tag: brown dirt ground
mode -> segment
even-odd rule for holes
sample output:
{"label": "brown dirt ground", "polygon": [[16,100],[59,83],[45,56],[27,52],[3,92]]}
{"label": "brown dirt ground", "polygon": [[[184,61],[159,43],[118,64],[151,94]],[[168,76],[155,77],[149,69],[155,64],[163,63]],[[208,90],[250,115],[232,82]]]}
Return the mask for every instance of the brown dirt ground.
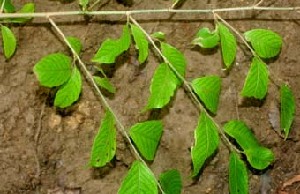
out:
{"label": "brown dirt ground", "polygon": [[[103,112],[103,108],[89,85],[84,83],[81,99],[73,106],[65,110],[58,110],[53,107],[53,92],[40,86],[32,70],[35,63],[45,55],[56,52],[68,52],[66,47],[44,19],[36,19],[26,25],[11,27],[18,38],[18,48],[13,58],[7,61],[1,56],[0,64],[0,193],[80,193],[88,194],[99,193],[111,194],[116,193],[131,163],[134,159],[122,137],[118,134],[117,156],[114,164],[103,169],[90,169],[86,167],[89,159],[93,139],[98,129]],[[254,12],[253,13],[223,14],[234,27],[243,32],[252,28],[269,28],[283,35],[284,46],[278,59],[269,64],[270,75],[277,83],[287,82],[294,91],[297,105],[296,116],[289,139],[285,141],[279,137],[270,124],[271,119],[278,127],[278,119],[272,117],[278,108],[278,87],[270,82],[268,96],[261,104],[244,102],[239,95],[249,66],[250,53],[240,44],[235,66],[228,75],[223,72],[219,48],[216,52],[208,53],[191,47],[190,42],[200,26],[214,27],[210,15],[175,15],[163,14],[134,16],[148,32],[161,31],[167,34],[167,41],[182,51],[186,56],[188,63],[186,79],[190,80],[205,75],[216,74],[223,77],[221,99],[216,121],[221,124],[238,117],[250,126],[261,143],[274,151],[276,159],[271,168],[264,172],[249,172],[250,184],[250,193],[278,193],[283,183],[294,176],[300,174],[300,128],[299,109],[300,62],[299,14],[288,13]],[[214,158],[205,167],[198,180],[191,180],[191,161],[189,149],[193,141],[193,131],[197,123],[198,111],[183,90],[179,89],[174,100],[168,108],[162,110],[159,116],[164,122],[164,133],[154,162],[149,165],[156,175],[170,168],[175,168],[180,171],[184,184],[183,193],[189,194],[200,193],[228,193],[228,149],[222,144]],[[117,88],[117,94],[108,98],[110,104],[126,127],[128,128],[136,122],[143,121],[150,117],[150,113],[140,113],[141,109],[145,106],[149,92],[149,86],[153,72],[159,60],[151,53],[145,67],[137,74],[137,67],[130,63],[130,57],[126,56],[112,69],[111,80]],[[84,44],[83,60],[91,67],[90,60],[104,39],[118,37],[126,18],[118,16],[103,16],[94,18],[87,22],[81,17],[54,18],[65,34],[79,37]],[[152,1],[133,0],[133,7],[126,7],[111,0],[103,0],[98,9],[111,10],[167,8],[171,1],[158,0]],[[188,0],[182,7],[188,9],[229,6],[247,5],[253,1],[225,1],[218,0],[204,1]],[[76,3],[62,4],[58,1],[35,0],[37,11],[58,11],[79,9]],[[300,5],[300,0],[281,1],[266,1],[268,5],[287,6]],[[296,183],[286,189],[287,193],[300,193],[300,184]],[[25,2],[20,0],[15,5]]]}

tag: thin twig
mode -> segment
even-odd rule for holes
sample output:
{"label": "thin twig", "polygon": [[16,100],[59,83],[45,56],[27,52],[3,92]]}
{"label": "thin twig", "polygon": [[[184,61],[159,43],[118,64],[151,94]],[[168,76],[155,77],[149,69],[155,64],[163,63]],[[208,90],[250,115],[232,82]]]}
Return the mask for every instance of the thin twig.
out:
{"label": "thin twig", "polygon": [[2,4],[1,5],[0,12],[2,15],[4,8],[4,7],[6,0],[3,0]]}
{"label": "thin twig", "polygon": [[[102,102],[106,109],[110,111],[113,115],[116,121],[119,130],[125,138],[129,144],[131,149],[133,152],[136,159],[140,161],[145,165],[148,166],[146,162],[143,160],[138,151],[134,146],[132,143],[130,138],[126,131],[124,126],[119,119],[107,101],[99,88],[95,82],[92,75],[90,73],[87,69],[86,66],[67,40],[65,35],[64,34],[52,19],[49,17],[48,19],[51,24],[62,38],[65,43],[70,49],[73,55],[77,60],[80,67],[86,77],[86,79],[92,86],[95,89],[96,93],[100,98]],[[156,183],[160,189],[162,193],[163,194],[164,194],[164,192],[159,182],[155,179]]]}
{"label": "thin twig", "polygon": [[216,12],[230,12],[251,11],[255,10],[262,11],[296,11],[300,10],[300,6],[294,7],[269,7],[251,6],[248,6],[244,7],[235,7],[227,8],[205,9],[199,9],[195,10],[185,9],[180,10],[174,9],[152,9],[124,11],[73,11],[51,12],[47,12],[25,13],[4,13],[0,14],[0,18],[2,19],[9,18],[21,18],[25,17],[34,18],[44,18],[60,16],[64,16],[85,15],[124,15],[131,14],[129,15],[138,14],[154,14],[163,13],[194,14],[204,14]]}
{"label": "thin twig", "polygon": [[156,45],[154,41],[150,35],[144,30],[134,18],[130,17],[130,20],[137,26],[138,26],[145,35],[158,54],[162,57],[163,61],[168,64],[170,68],[183,83],[183,86],[186,91],[190,94],[194,102],[196,102],[198,107],[201,112],[205,112],[208,117],[212,120],[218,129],[219,133],[221,134],[221,138],[225,141],[225,143],[231,151],[233,150],[238,153],[243,153],[235,147],[229,140],[225,134],[223,130],[218,124],[218,123],[214,121],[214,120],[208,113],[202,104],[199,100],[191,86],[189,82],[179,73],[171,62],[165,57],[161,51]]}

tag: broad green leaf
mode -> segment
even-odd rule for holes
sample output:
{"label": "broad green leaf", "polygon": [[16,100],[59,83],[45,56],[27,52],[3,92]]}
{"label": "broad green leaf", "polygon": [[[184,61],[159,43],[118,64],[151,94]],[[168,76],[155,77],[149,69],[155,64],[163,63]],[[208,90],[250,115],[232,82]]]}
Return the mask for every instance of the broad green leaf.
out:
{"label": "broad green leaf", "polygon": [[282,40],[281,36],[274,32],[270,30],[262,29],[254,29],[244,33],[245,39],[250,42],[253,48],[258,55],[263,58],[271,58],[277,56],[280,52],[282,45]]}
{"label": "broad green leaf", "polygon": [[236,153],[230,153],[229,166],[229,184],[230,194],[248,194],[248,178],[247,169],[245,164],[239,157]]}
{"label": "broad green leaf", "polygon": [[123,32],[121,38],[116,40],[114,40],[108,39],[103,42],[100,48],[95,55],[92,60],[92,62],[108,64],[111,63],[115,63],[116,58],[128,49],[130,45],[131,40],[129,30],[128,24],[123,27]]}
{"label": "broad green leaf", "polygon": [[218,107],[220,94],[221,88],[221,79],[217,76],[205,76],[207,77],[198,78],[192,81],[192,87],[195,92],[208,109],[210,111],[215,114],[216,114]]}
{"label": "broad green leaf", "polygon": [[[161,43],[161,47],[162,53],[168,60],[171,64],[182,77],[184,77],[185,76],[186,60],[183,54],[177,49],[166,43],[162,42]],[[178,79],[178,84],[181,84],[182,81]]]}
{"label": "broad green leaf", "polygon": [[[34,13],[35,9],[35,4],[33,3],[27,3],[17,12],[22,13]],[[23,18],[13,18],[9,19],[10,22],[17,23],[24,23],[32,19],[33,18],[27,17]]]}
{"label": "broad green leaf", "polygon": [[159,180],[161,184],[161,186],[165,194],[181,194],[182,187],[182,183],[181,176],[178,170],[174,169],[165,172],[161,174]]}
{"label": "broad green leaf", "polygon": [[41,85],[44,86],[50,87],[59,86],[65,83],[70,77],[72,73],[71,60],[71,58],[65,55],[60,53],[55,53],[57,54],[51,54],[44,57],[34,66],[34,72]]}
{"label": "broad green leaf", "polygon": [[80,54],[82,47],[81,41],[77,38],[75,37],[70,36],[66,38],[68,39],[67,40],[70,44],[73,49],[77,54],[78,55]]}
{"label": "broad green leaf", "polygon": [[294,96],[290,88],[286,85],[282,85],[281,88],[280,92],[281,94],[281,117],[280,122],[281,128],[283,131],[285,135],[285,138],[287,138],[289,134],[291,126],[293,122],[295,114],[295,106],[296,108],[295,100]]}
{"label": "broad green leaf", "polygon": [[273,162],[275,158],[273,153],[270,149],[260,146],[258,146],[253,148],[245,150],[245,153],[247,157],[247,159],[252,167],[259,170],[262,170],[266,168]]}
{"label": "broad green leaf", "polygon": [[108,110],[107,110],[104,117],[101,122],[101,125],[93,143],[90,161],[90,165],[97,168],[105,166],[106,164],[112,160],[116,153],[116,134],[115,119],[112,113]]}
{"label": "broad green leaf", "polygon": [[158,191],[154,175],[152,174],[151,170],[140,161],[135,161],[132,165],[128,173],[124,179],[118,192],[118,194],[158,194]]}
{"label": "broad green leaf", "polygon": [[[9,13],[11,13],[15,12],[15,8],[11,1],[12,0],[5,0],[4,5],[4,12]],[[3,2],[3,0],[0,0],[0,8],[2,6]]]}
{"label": "broad green leaf", "polygon": [[193,171],[192,176],[196,176],[199,172],[205,162],[216,150],[218,148],[219,142],[218,130],[217,127],[211,118],[205,112],[201,112],[197,128],[195,129],[194,136],[194,146],[192,146],[191,151],[192,160],[193,166]]}
{"label": "broad green leaf", "polygon": [[81,88],[82,84],[81,76],[79,70],[75,67],[69,80],[61,87],[59,89],[56,94],[55,98],[54,105],[58,107],[63,108],[70,106],[76,101],[77,101],[81,92]]}
{"label": "broad green leaf", "polygon": [[11,58],[14,53],[16,49],[17,43],[16,44],[16,39],[12,31],[7,27],[2,25],[1,28],[2,37],[3,41],[4,54],[7,59]]}
{"label": "broad green leaf", "polygon": [[162,134],[163,128],[161,121],[147,121],[142,123],[138,123],[131,127],[130,132],[130,136],[133,141],[144,158],[148,160],[153,160]]}
{"label": "broad green leaf", "polygon": [[219,43],[220,39],[218,32],[216,31],[211,32],[209,28],[201,28],[196,35],[195,39],[191,42],[193,43],[191,44],[198,45],[203,48],[212,48],[216,47]]}
{"label": "broad green leaf", "polygon": [[165,35],[166,37],[165,33],[158,31],[160,32],[156,32],[152,34],[151,33],[151,37],[158,40],[163,41],[165,40]]}
{"label": "broad green leaf", "polygon": [[217,26],[221,42],[222,57],[224,63],[227,68],[230,68],[235,59],[236,55],[237,45],[235,36],[231,33],[227,27],[220,23],[218,23],[218,26]]}
{"label": "broad green leaf", "polygon": [[257,99],[262,99],[266,96],[268,88],[268,70],[266,64],[256,57],[255,56],[252,60],[250,69],[246,78],[242,92],[243,97],[253,97]]}
{"label": "broad green leaf", "polygon": [[79,0],[79,4],[82,8],[83,11],[86,11],[88,3],[89,3],[89,0]]}
{"label": "broad green leaf", "polygon": [[241,121],[230,121],[224,125],[224,130],[230,137],[234,138],[244,151],[246,155],[248,160],[252,167],[260,170],[264,169],[273,162],[274,158],[272,151],[265,147],[261,146],[253,134],[247,126]]}
{"label": "broad green leaf", "polygon": [[138,59],[140,63],[144,63],[146,60],[148,56],[148,42],[145,36],[145,35],[138,26],[132,24],[131,26],[131,30],[134,40],[136,44],[136,46],[139,51],[139,55]]}
{"label": "broad green leaf", "polygon": [[147,103],[146,109],[162,108],[169,103],[169,102],[171,98],[174,94],[176,90],[177,86],[178,80],[176,76],[166,63],[161,63],[155,71],[151,82],[150,91],[150,96],[148,100],[148,105]]}
{"label": "broad green leaf", "polygon": [[103,88],[110,92],[110,93],[114,93],[116,92],[116,88],[111,84],[108,78],[102,78],[97,76],[93,76],[94,80],[98,86]]}

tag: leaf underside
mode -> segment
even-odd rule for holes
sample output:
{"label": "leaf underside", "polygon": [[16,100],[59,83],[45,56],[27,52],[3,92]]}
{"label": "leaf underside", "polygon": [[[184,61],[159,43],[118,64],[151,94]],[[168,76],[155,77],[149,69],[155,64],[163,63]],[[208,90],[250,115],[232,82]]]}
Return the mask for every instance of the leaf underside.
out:
{"label": "leaf underside", "polygon": [[144,63],[146,60],[148,56],[148,42],[145,36],[145,35],[138,26],[134,25],[131,25],[131,30],[134,40],[136,44],[136,46],[139,52],[139,56],[138,57],[139,63]]}
{"label": "leaf underside", "polygon": [[295,98],[290,88],[286,85],[282,85],[280,90],[281,102],[281,117],[280,122],[281,128],[283,131],[285,135],[285,138],[287,138],[289,134],[292,124],[294,119],[296,106],[295,102]]}
{"label": "leaf underside", "polygon": [[174,170],[170,170],[161,174],[159,180],[161,184],[161,186],[165,194],[181,194],[182,187],[182,183],[181,176],[178,170],[172,169]]}
{"label": "leaf underside", "polygon": [[230,194],[248,194],[248,178],[247,169],[245,164],[239,157],[236,153],[230,153],[229,166],[229,184]]}
{"label": "leaf underside", "polygon": [[191,42],[195,45],[199,45],[202,48],[212,48],[216,47],[219,43],[220,39],[218,32],[216,31],[211,32],[209,29],[210,28],[201,28],[196,35],[195,39]]}
{"label": "leaf underside", "polygon": [[102,78],[97,76],[93,76],[94,80],[98,86],[105,89],[111,93],[115,94],[114,93],[116,92],[116,88],[112,85],[108,78]]}

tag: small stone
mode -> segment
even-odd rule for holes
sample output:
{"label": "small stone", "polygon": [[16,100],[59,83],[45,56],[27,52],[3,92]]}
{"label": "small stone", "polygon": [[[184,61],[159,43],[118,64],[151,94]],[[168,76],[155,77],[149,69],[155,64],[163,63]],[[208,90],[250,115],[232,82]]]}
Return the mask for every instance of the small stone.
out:
{"label": "small stone", "polygon": [[61,116],[57,115],[54,113],[52,113],[49,118],[49,124],[48,124],[50,129],[54,129],[56,127],[61,124],[62,119]]}

